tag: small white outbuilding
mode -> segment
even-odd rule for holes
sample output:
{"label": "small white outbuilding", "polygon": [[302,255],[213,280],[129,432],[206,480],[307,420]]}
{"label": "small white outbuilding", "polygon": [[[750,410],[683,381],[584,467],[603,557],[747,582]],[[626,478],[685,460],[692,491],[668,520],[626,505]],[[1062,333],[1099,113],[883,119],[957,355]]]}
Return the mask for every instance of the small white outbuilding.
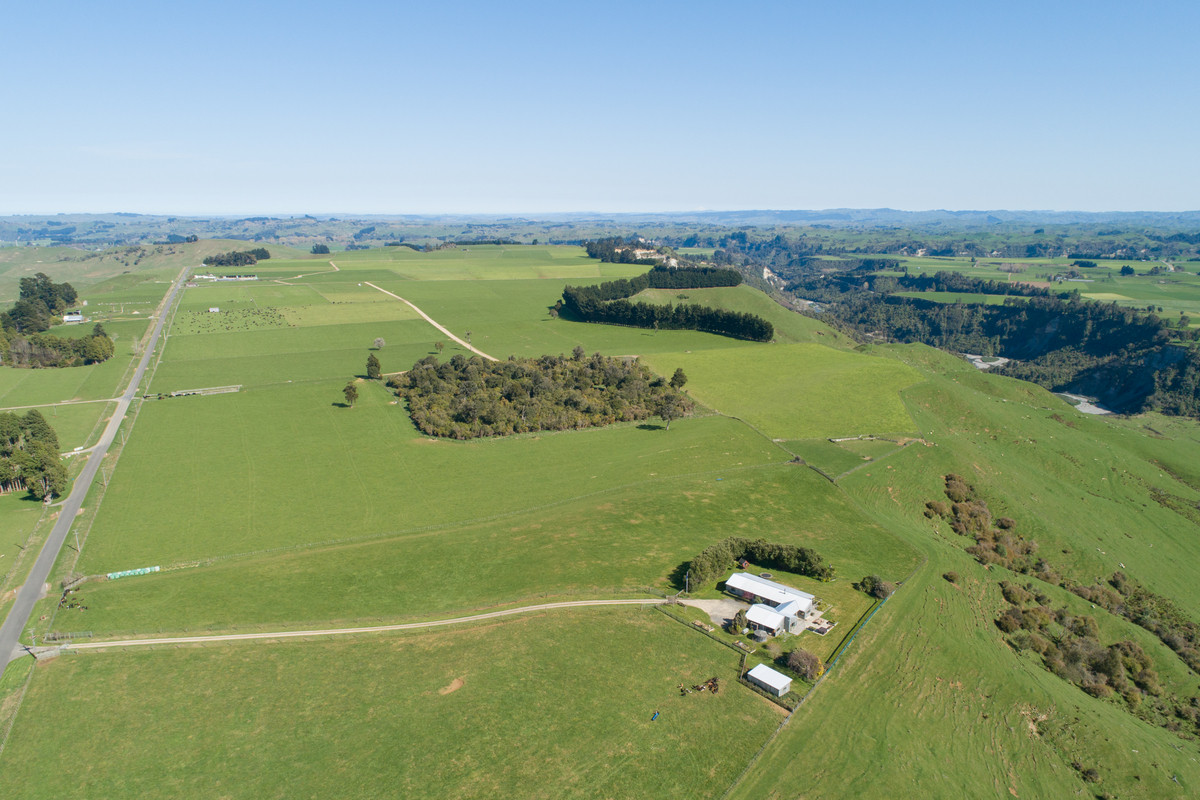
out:
{"label": "small white outbuilding", "polygon": [[753,683],[769,693],[779,697],[786,695],[791,689],[791,678],[763,664],[759,664],[746,673],[746,677]]}

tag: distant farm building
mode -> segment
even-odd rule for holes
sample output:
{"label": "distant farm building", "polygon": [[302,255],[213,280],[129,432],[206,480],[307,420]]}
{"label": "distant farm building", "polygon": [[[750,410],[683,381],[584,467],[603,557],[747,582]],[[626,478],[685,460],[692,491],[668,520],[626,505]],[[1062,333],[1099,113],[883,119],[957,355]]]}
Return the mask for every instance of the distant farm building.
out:
{"label": "distant farm building", "polygon": [[752,629],[766,632],[773,636],[782,633],[797,633],[805,628],[805,621],[815,614],[814,602],[815,596],[797,589],[745,572],[732,575],[725,583],[725,591],[753,604],[747,612],[747,621]]}
{"label": "distant farm building", "polygon": [[220,312],[220,308],[218,307],[209,307],[208,310],[209,313],[218,313]]}
{"label": "distant farm building", "polygon": [[763,664],[758,664],[746,674],[746,678],[751,682],[774,696],[781,697],[787,694],[791,689],[791,678]]}
{"label": "distant farm building", "polygon": [[82,312],[78,311],[70,311],[63,315],[63,324],[76,323],[81,323],[84,319]]}

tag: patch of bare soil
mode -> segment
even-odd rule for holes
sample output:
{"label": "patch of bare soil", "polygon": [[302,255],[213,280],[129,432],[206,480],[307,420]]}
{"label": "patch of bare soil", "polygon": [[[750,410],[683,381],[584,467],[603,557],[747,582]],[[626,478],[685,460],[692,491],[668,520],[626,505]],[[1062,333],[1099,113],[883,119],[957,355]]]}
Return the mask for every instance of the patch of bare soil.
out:
{"label": "patch of bare soil", "polygon": [[447,695],[460,689],[464,684],[464,680],[461,678],[456,678],[448,685],[438,690],[439,695]]}

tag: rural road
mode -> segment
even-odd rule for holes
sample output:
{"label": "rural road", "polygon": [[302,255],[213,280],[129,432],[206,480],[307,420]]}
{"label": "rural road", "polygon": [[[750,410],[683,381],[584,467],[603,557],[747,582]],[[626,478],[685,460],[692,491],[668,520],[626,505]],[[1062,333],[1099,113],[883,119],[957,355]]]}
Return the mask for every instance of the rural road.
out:
{"label": "rural road", "polygon": [[365,627],[294,631],[160,638],[117,640],[102,642],[74,643],[57,647],[38,648],[47,652],[55,650],[72,651],[153,645],[166,645],[270,639],[293,638],[399,631],[444,626],[486,620],[538,611],[566,608],[619,605],[654,605],[663,603],[663,599],[615,599],[611,600],[571,601],[533,605],[462,617],[423,622]]}
{"label": "rural road", "polygon": [[26,581],[18,590],[14,603],[0,629],[0,672],[15,658],[25,653],[25,649],[19,645],[19,638],[28,621],[79,510],[107,452],[112,443],[149,364],[169,313],[191,267],[182,270],[160,308],[152,336],[130,381],[122,395],[98,443],[93,449],[65,501],[61,503],[58,517]]}
{"label": "rural road", "polygon": [[408,300],[369,282],[363,283],[408,305],[429,323],[450,338],[462,346],[488,360],[493,361],[500,360],[482,351],[455,335]]}

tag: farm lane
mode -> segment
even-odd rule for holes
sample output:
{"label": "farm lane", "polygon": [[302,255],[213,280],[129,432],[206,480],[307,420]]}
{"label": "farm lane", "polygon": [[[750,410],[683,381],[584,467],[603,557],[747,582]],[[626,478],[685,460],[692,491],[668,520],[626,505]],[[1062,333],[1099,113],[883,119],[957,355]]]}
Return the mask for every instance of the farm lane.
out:
{"label": "farm lane", "polygon": [[13,659],[25,653],[25,648],[19,645],[19,638],[29,619],[80,508],[136,393],[154,353],[166,321],[192,267],[188,266],[181,271],[159,309],[153,333],[137,367],[121,397],[98,443],[93,449],[60,509],[58,517],[24,584],[19,588],[13,605],[0,628],[0,672]]}
{"label": "farm lane", "polygon": [[493,361],[500,360],[482,351],[455,335],[408,300],[365,280],[364,284],[401,301],[409,306],[428,322],[440,331],[462,346],[488,360]]}
{"label": "farm lane", "polygon": [[306,637],[371,633],[418,629],[465,623],[539,611],[566,608],[617,605],[654,605],[664,603],[659,599],[624,599],[581,601],[569,601],[532,605],[468,616],[421,622],[365,627],[199,636],[119,640],[64,645],[56,647],[40,647],[37,652],[92,650],[119,647],[179,644]]}

